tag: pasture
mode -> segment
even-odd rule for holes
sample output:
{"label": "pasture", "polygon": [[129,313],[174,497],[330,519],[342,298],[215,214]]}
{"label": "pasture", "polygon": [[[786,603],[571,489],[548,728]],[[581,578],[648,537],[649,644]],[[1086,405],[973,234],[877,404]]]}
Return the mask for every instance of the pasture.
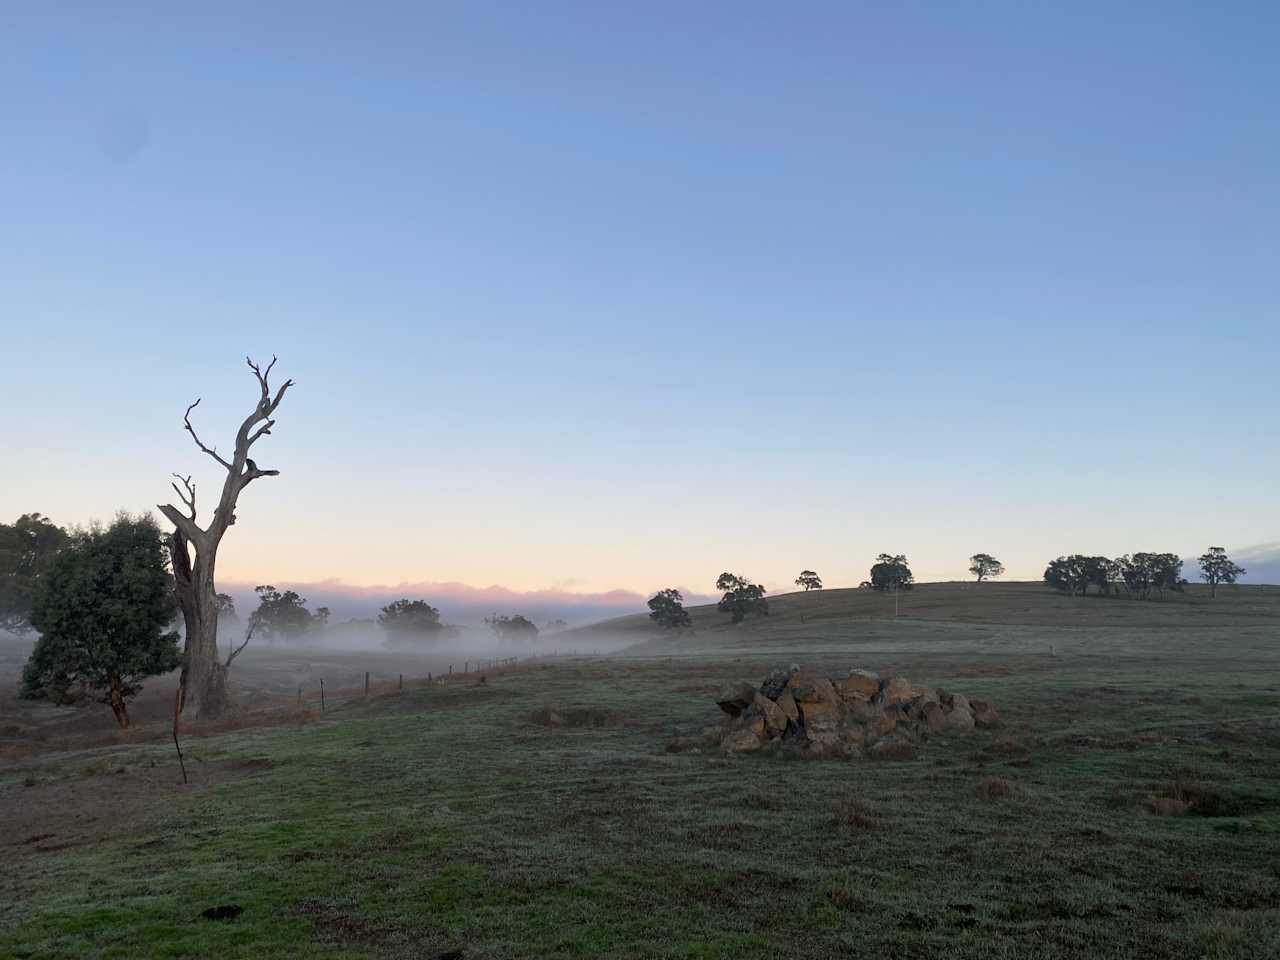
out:
{"label": "pasture", "polygon": [[[1161,603],[1057,596],[1034,584],[924,584],[894,600],[864,591],[836,590],[771,598],[771,616],[732,626],[713,608],[692,608],[695,629],[661,637],[641,615],[566,634],[565,646],[630,643],[614,656],[547,660],[504,674],[396,689],[389,678],[439,672],[440,661],[388,654],[308,655],[255,650],[232,670],[251,713],[242,723],[183,734],[192,784],[183,787],[165,722],[163,679],[136,732],[114,734],[107,710],[3,705],[9,751],[1,762],[0,955],[20,957],[463,957],[467,958],[726,957],[1162,957],[1268,958],[1280,955],[1280,587],[1237,587],[1212,600],[1199,588]],[[813,761],[682,748],[719,717],[712,697],[721,684],[794,663],[833,675],[859,666],[992,700],[1005,718],[1000,729],[931,737],[910,761]],[[304,670],[342,676],[324,714],[289,701]],[[367,700],[358,684],[365,669],[381,681]],[[567,722],[546,725],[549,705]],[[209,920],[203,910],[237,907]]]}

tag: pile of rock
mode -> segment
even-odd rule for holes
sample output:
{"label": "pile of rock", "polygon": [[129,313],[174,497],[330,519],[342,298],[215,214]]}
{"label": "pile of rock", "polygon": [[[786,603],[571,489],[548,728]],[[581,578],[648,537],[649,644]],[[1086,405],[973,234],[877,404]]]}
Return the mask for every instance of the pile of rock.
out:
{"label": "pile of rock", "polygon": [[888,757],[902,754],[911,744],[933,732],[969,733],[976,727],[995,727],[1000,717],[992,704],[938,689],[914,685],[904,677],[881,678],[875,673],[855,669],[845,678],[828,678],[794,668],[771,674],[758,688],[746,682],[733,684],[721,691],[717,703],[727,716],[714,734],[725,752],[753,751],[769,745],[802,750],[813,755],[854,756],[865,754]]}

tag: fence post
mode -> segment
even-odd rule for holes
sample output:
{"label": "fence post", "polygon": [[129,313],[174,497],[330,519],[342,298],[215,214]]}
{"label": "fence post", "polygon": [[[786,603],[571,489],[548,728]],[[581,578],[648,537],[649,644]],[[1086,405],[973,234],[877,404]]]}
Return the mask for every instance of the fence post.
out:
{"label": "fence post", "polygon": [[369,672],[365,671],[364,694],[367,699],[369,693]]}
{"label": "fence post", "polygon": [[297,692],[297,699],[298,707],[301,708],[303,704],[302,693],[302,688],[303,687],[299,686]]}
{"label": "fence post", "polygon": [[320,681],[321,707],[321,711],[323,715],[325,708],[325,703],[324,682],[322,678]]}
{"label": "fence post", "polygon": [[403,691],[403,676],[402,672],[399,676],[399,692],[402,693]]}

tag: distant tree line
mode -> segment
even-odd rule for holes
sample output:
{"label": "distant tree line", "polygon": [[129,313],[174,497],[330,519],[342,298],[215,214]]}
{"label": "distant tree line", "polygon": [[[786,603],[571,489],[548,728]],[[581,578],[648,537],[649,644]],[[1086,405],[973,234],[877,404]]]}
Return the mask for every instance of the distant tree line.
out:
{"label": "distant tree line", "polygon": [[[1156,597],[1163,600],[1168,592],[1182,592],[1188,582],[1182,575],[1184,561],[1175,553],[1139,552],[1113,559],[1102,556],[1076,554],[1059,557],[1049,563],[1043,575],[1046,584],[1066,594],[1084,596],[1092,590],[1095,595],[1111,596],[1126,595],[1135,599],[1146,600]],[[1223,547],[1212,547],[1198,559],[1203,579],[1211,587],[1211,596],[1215,597],[1219,584],[1234,584],[1246,571],[1231,561]]]}

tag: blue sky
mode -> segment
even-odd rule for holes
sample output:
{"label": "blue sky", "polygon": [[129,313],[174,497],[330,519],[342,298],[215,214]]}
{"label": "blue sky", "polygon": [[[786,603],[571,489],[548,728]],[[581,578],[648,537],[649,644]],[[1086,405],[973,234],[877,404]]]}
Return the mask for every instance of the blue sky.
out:
{"label": "blue sky", "polygon": [[810,565],[834,584],[857,583],[878,551],[906,552],[921,579],[960,577],[977,549],[1001,555],[1015,576],[1036,577],[1057,553],[1248,546],[1280,537],[1275,491],[1280,221],[1280,10],[1275,4],[803,4],[273,4],[224,4],[198,15],[160,4],[9,5],[0,36],[0,313],[5,349],[2,516],[38,509],[68,524],[163,499],[170,471],[195,472],[209,498],[218,479],[181,431],[181,409],[198,395],[204,439],[226,445],[254,395],[242,356],[280,354],[279,370],[298,381],[258,459],[284,472],[249,489],[219,566],[238,580],[446,581],[591,591],[685,585],[706,591],[723,568],[781,587]]}

